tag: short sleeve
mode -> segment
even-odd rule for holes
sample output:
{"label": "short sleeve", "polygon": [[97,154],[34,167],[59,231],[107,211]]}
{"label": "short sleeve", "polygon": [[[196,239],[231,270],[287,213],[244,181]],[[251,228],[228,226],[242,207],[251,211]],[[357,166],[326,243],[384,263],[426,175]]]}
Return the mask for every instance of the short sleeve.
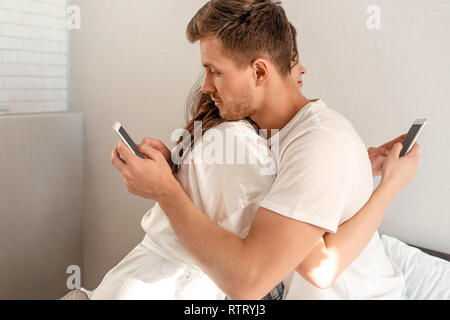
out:
{"label": "short sleeve", "polygon": [[271,187],[275,178],[276,170],[271,174],[267,174],[273,161],[266,141],[252,128],[242,122],[226,122],[206,132],[201,144],[197,145],[187,163],[183,167],[185,174],[185,189],[190,197],[208,217],[230,232],[242,236],[248,229],[260,203]]}
{"label": "short sleeve", "polygon": [[355,183],[360,171],[356,155],[355,148],[342,133],[331,130],[320,129],[311,131],[305,135],[292,140],[280,156],[278,174],[273,185],[261,203],[261,206],[287,217],[308,223],[325,229],[329,232],[336,232],[340,218],[348,201],[352,195]]}

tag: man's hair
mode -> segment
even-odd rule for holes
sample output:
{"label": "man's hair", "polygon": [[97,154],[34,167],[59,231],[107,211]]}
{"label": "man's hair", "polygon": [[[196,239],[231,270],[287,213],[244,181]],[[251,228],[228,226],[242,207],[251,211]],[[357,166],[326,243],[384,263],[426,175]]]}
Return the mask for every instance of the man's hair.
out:
{"label": "man's hair", "polygon": [[280,3],[269,0],[211,0],[202,7],[191,20],[187,28],[187,37],[190,42],[194,42],[208,36],[213,36],[218,38],[223,46],[224,52],[234,59],[238,67],[246,67],[258,58],[267,58],[276,66],[281,75],[290,73],[293,48],[291,29],[285,13]]}
{"label": "man's hair", "polygon": [[[195,135],[194,130],[196,121],[202,121],[202,128],[201,137],[208,130],[226,121],[220,117],[220,113],[209,94],[205,94],[201,92],[203,79],[201,77],[193,87],[186,102],[186,116],[187,124],[185,128],[189,133],[190,137],[187,141],[191,145],[181,145],[185,136],[180,137],[177,143],[178,151],[177,156],[181,158],[188,152],[194,148],[195,142]],[[291,68],[295,66],[299,61],[299,54],[297,50],[296,34],[297,34],[295,27],[291,24],[289,24],[290,26],[293,44],[293,50],[291,56]],[[175,175],[179,170],[181,164],[173,162],[172,167],[172,171]],[[254,121],[249,118],[245,118],[255,129],[258,134],[259,127]]]}

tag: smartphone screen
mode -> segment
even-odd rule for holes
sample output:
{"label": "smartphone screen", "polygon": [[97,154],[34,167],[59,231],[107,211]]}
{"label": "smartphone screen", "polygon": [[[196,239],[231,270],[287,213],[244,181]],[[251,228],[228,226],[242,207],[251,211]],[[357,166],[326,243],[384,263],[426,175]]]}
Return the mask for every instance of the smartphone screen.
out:
{"label": "smartphone screen", "polygon": [[414,142],[419,132],[423,125],[424,124],[413,124],[408,133],[406,137],[402,142],[403,146],[402,150],[400,154],[400,157],[402,157],[407,153]]}
{"label": "smartphone screen", "polygon": [[146,159],[146,157],[142,154],[137,151],[137,147],[133,140],[130,137],[123,127],[124,126],[120,126],[119,130],[118,130],[120,135],[125,139],[128,145],[136,155],[144,159]]}

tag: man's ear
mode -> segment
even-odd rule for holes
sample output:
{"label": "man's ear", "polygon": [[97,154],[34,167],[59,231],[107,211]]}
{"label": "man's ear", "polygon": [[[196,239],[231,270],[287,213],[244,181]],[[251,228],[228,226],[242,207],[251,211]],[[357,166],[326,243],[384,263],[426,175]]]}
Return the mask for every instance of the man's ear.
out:
{"label": "man's ear", "polygon": [[256,83],[256,86],[261,86],[265,84],[268,80],[269,76],[269,66],[266,60],[259,58],[253,62],[254,75]]}

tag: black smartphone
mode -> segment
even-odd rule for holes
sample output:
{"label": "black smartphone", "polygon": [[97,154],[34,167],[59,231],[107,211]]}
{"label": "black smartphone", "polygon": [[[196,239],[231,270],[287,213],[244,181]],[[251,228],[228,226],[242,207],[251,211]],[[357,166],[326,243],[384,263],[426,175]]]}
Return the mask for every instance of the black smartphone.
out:
{"label": "black smartphone", "polygon": [[130,137],[123,127],[120,123],[121,122],[116,122],[113,127],[114,130],[118,133],[122,140],[129,148],[134,154],[142,158],[142,159],[146,159],[146,156],[141,153],[137,152],[137,147],[133,140]]}

